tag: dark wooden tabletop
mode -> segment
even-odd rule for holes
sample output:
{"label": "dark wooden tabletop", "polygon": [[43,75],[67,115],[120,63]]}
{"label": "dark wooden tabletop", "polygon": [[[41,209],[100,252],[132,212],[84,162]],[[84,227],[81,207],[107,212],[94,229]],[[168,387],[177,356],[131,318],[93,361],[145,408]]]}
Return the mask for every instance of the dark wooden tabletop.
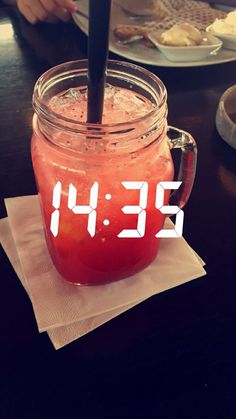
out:
{"label": "dark wooden tabletop", "polygon": [[[64,348],[56,352],[46,334],[39,334],[29,300],[2,249],[0,249],[0,419],[68,419],[72,418],[91,419],[124,419],[128,418],[157,419],[235,419],[236,363],[236,152],[220,139],[215,128],[215,115],[220,96],[230,86],[236,83],[236,62],[199,68],[149,68],[163,80],[167,87],[169,95],[169,123],[189,131],[195,136],[198,145],[199,155],[196,181],[190,200],[185,209],[184,236],[206,262],[207,276],[154,297]],[[2,198],[36,193],[30,155],[31,120],[32,116],[31,98],[33,87],[39,75],[50,67],[65,61],[86,57],[86,38],[72,23],[64,24],[31,26],[10,7],[0,7],[0,193],[1,197],[0,216],[6,215]]]}

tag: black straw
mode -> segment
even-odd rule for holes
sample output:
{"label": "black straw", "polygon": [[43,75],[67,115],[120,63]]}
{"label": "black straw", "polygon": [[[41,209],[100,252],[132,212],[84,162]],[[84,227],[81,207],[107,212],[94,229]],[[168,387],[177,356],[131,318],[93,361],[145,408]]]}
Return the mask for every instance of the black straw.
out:
{"label": "black straw", "polygon": [[88,52],[88,99],[87,122],[92,123],[102,123],[103,106],[104,98],[105,78],[107,62],[109,42],[109,28],[110,20],[111,0],[89,0],[89,29]]}

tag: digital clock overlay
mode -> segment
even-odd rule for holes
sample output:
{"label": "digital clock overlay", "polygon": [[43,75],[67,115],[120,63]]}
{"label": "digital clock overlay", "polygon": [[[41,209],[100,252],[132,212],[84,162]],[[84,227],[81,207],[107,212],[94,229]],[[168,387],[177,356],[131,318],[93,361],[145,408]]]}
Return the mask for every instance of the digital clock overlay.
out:
{"label": "digital clock overlay", "polygon": [[[136,229],[124,229],[116,233],[118,238],[141,238],[145,236],[146,221],[147,217],[146,211],[148,198],[148,182],[144,181],[125,181],[120,182],[125,190],[135,190],[139,191],[139,202],[135,205],[124,205],[121,210],[124,214],[132,215],[137,217],[137,225]],[[183,232],[184,212],[178,206],[172,205],[164,205],[164,195],[166,190],[177,190],[181,186],[182,182],[178,181],[163,181],[156,184],[155,208],[160,211],[165,216],[176,215],[175,225],[173,229],[162,229],[155,234],[155,238],[174,238],[181,237]],[[90,190],[89,201],[89,205],[82,205],[77,203],[77,188],[70,182],[68,192],[68,209],[79,216],[83,214],[88,215],[87,230],[91,238],[95,237],[96,233],[97,209],[99,193],[99,183],[95,181]],[[60,228],[60,209],[62,190],[62,184],[59,180],[53,188],[52,205],[54,209],[51,215],[50,230],[53,236],[57,238]],[[107,200],[112,200],[112,196],[108,191],[104,198]],[[104,228],[110,224],[109,219],[103,219]]]}

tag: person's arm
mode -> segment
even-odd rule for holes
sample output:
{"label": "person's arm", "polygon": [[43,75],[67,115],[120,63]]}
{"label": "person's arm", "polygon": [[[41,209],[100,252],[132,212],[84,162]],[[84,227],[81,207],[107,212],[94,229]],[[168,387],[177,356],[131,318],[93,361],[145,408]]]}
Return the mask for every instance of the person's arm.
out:
{"label": "person's arm", "polygon": [[7,4],[16,4],[19,10],[30,23],[34,24],[41,21],[44,21],[52,23],[57,21],[59,19],[67,22],[70,18],[70,13],[76,12],[77,8],[72,0],[3,0]]}

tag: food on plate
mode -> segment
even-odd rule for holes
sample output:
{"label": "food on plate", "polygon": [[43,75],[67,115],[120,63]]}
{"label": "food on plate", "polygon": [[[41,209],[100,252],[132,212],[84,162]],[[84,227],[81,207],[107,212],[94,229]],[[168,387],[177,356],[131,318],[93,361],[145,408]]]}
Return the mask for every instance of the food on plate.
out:
{"label": "food on plate", "polygon": [[[136,22],[132,24],[132,19],[130,19],[131,24],[120,24],[114,27],[114,34],[118,41],[125,43],[129,43],[143,40],[148,47],[152,45],[150,41],[148,43],[149,34],[154,31],[164,31],[170,29],[177,24],[179,25],[185,23],[192,25],[199,31],[206,31],[206,28],[210,25],[217,19],[223,19],[228,15],[225,11],[214,9],[207,4],[200,1],[184,0],[156,0],[159,8],[163,6],[163,10],[167,10],[168,14],[164,17],[160,14],[152,14],[152,19],[150,22],[150,15],[146,21],[145,18],[142,18],[142,23]],[[122,2],[127,4],[127,6],[122,7],[122,10],[127,10],[128,5],[131,4],[136,7],[136,1],[132,0],[124,1]],[[138,16],[138,7],[136,13]],[[135,14],[135,10],[131,12]],[[115,0],[116,5],[118,0]],[[141,2],[138,0],[137,4]]]}
{"label": "food on plate", "polygon": [[120,24],[115,27],[114,32],[117,38],[121,41],[127,41],[133,38],[140,37],[140,38],[145,37],[147,32],[144,27],[137,25],[124,25]]}
{"label": "food on plate", "polygon": [[[166,36],[165,40],[167,41],[165,45],[161,41],[162,33],[153,32],[149,34],[149,38],[153,43],[166,58],[170,61],[179,62],[183,62],[200,61],[205,59],[210,54],[216,54],[222,46],[222,41],[210,34],[204,32],[202,33],[195,28],[190,25],[183,24],[181,25],[175,25],[174,30],[167,31],[169,36]],[[179,36],[177,43],[176,41],[176,36]]]}
{"label": "food on plate", "polygon": [[209,30],[212,32],[220,34],[231,35],[235,35],[236,37],[236,10],[231,12],[224,18],[226,19],[216,19],[213,23],[213,24],[209,26]]}
{"label": "food on plate", "polygon": [[181,24],[177,24],[175,25],[170,29],[161,33],[160,37],[160,41],[163,45],[170,46],[196,46],[201,44],[203,39],[203,36],[201,32],[196,28],[192,25],[188,23],[183,23]]}
{"label": "food on plate", "polygon": [[123,10],[125,12],[128,14],[135,16],[152,16],[156,15],[160,20],[170,14],[167,8],[162,0],[116,0],[116,2]]}
{"label": "food on plate", "polygon": [[155,23],[151,21],[149,25],[142,26],[140,25],[124,25],[120,24],[115,27],[114,32],[115,35],[117,39],[121,42],[125,44],[127,43],[131,43],[139,40],[143,40],[146,46],[149,47],[154,47],[153,43],[149,40],[148,35],[152,30],[153,29],[155,29]]}

